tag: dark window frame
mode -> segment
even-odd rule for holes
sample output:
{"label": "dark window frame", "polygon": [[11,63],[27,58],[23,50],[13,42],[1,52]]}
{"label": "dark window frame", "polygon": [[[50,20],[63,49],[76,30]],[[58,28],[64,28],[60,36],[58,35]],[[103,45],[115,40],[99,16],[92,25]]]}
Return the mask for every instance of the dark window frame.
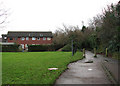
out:
{"label": "dark window frame", "polygon": [[13,38],[11,37],[8,39],[13,40]]}

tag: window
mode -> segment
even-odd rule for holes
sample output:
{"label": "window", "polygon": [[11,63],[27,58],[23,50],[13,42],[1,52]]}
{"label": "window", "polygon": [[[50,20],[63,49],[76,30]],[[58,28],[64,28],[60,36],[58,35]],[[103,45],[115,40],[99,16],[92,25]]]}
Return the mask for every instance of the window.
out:
{"label": "window", "polygon": [[29,40],[29,37],[26,37],[26,40]]}
{"label": "window", "polygon": [[43,40],[46,40],[45,36],[44,38],[43,36]]}
{"label": "window", "polygon": [[47,40],[51,40],[51,38],[49,37],[47,37]]}
{"label": "window", "polygon": [[40,40],[40,37],[38,37],[37,40]]}
{"label": "window", "polygon": [[34,37],[32,37],[32,40],[36,40],[36,38]]}
{"label": "window", "polygon": [[22,36],[21,40],[25,40],[24,36],[23,38]]}
{"label": "window", "polygon": [[13,38],[10,38],[10,40],[13,40]]}

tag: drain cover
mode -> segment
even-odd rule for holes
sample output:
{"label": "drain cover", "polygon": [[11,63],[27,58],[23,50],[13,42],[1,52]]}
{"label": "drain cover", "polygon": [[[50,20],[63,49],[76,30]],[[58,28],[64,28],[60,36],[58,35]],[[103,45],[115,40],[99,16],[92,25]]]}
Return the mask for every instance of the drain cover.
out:
{"label": "drain cover", "polygon": [[91,68],[87,70],[93,70]]}

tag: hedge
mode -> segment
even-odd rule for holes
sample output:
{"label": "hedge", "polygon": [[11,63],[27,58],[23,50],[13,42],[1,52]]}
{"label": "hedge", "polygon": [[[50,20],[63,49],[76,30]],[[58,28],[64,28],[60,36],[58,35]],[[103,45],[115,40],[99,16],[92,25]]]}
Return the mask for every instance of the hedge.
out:
{"label": "hedge", "polygon": [[51,45],[28,45],[28,50],[29,52],[33,52],[46,51],[55,51],[64,46],[60,45],[57,45],[53,44]]}
{"label": "hedge", "polygon": [[19,50],[19,45],[2,45],[2,52],[18,52]]}
{"label": "hedge", "polygon": [[62,51],[71,51],[72,49],[70,44],[65,45],[62,49]]}
{"label": "hedge", "polygon": [[[72,47],[71,44],[69,44],[65,45],[62,49],[62,51],[63,51],[67,52],[72,51]],[[76,53],[77,49],[77,48],[74,44],[73,46],[73,53]]]}

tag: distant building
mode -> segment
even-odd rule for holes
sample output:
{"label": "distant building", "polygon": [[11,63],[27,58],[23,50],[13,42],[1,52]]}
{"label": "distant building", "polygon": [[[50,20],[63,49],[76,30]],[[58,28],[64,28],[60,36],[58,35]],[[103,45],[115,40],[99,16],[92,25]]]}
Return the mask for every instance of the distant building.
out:
{"label": "distant building", "polygon": [[2,42],[13,43],[20,44],[21,45],[23,49],[27,49],[28,47],[28,45],[47,45],[52,44],[52,40],[53,36],[52,37],[52,32],[49,31],[45,32],[39,32],[35,31],[37,32],[31,31],[32,32],[28,31],[8,31],[8,33],[6,34],[2,34]]}

